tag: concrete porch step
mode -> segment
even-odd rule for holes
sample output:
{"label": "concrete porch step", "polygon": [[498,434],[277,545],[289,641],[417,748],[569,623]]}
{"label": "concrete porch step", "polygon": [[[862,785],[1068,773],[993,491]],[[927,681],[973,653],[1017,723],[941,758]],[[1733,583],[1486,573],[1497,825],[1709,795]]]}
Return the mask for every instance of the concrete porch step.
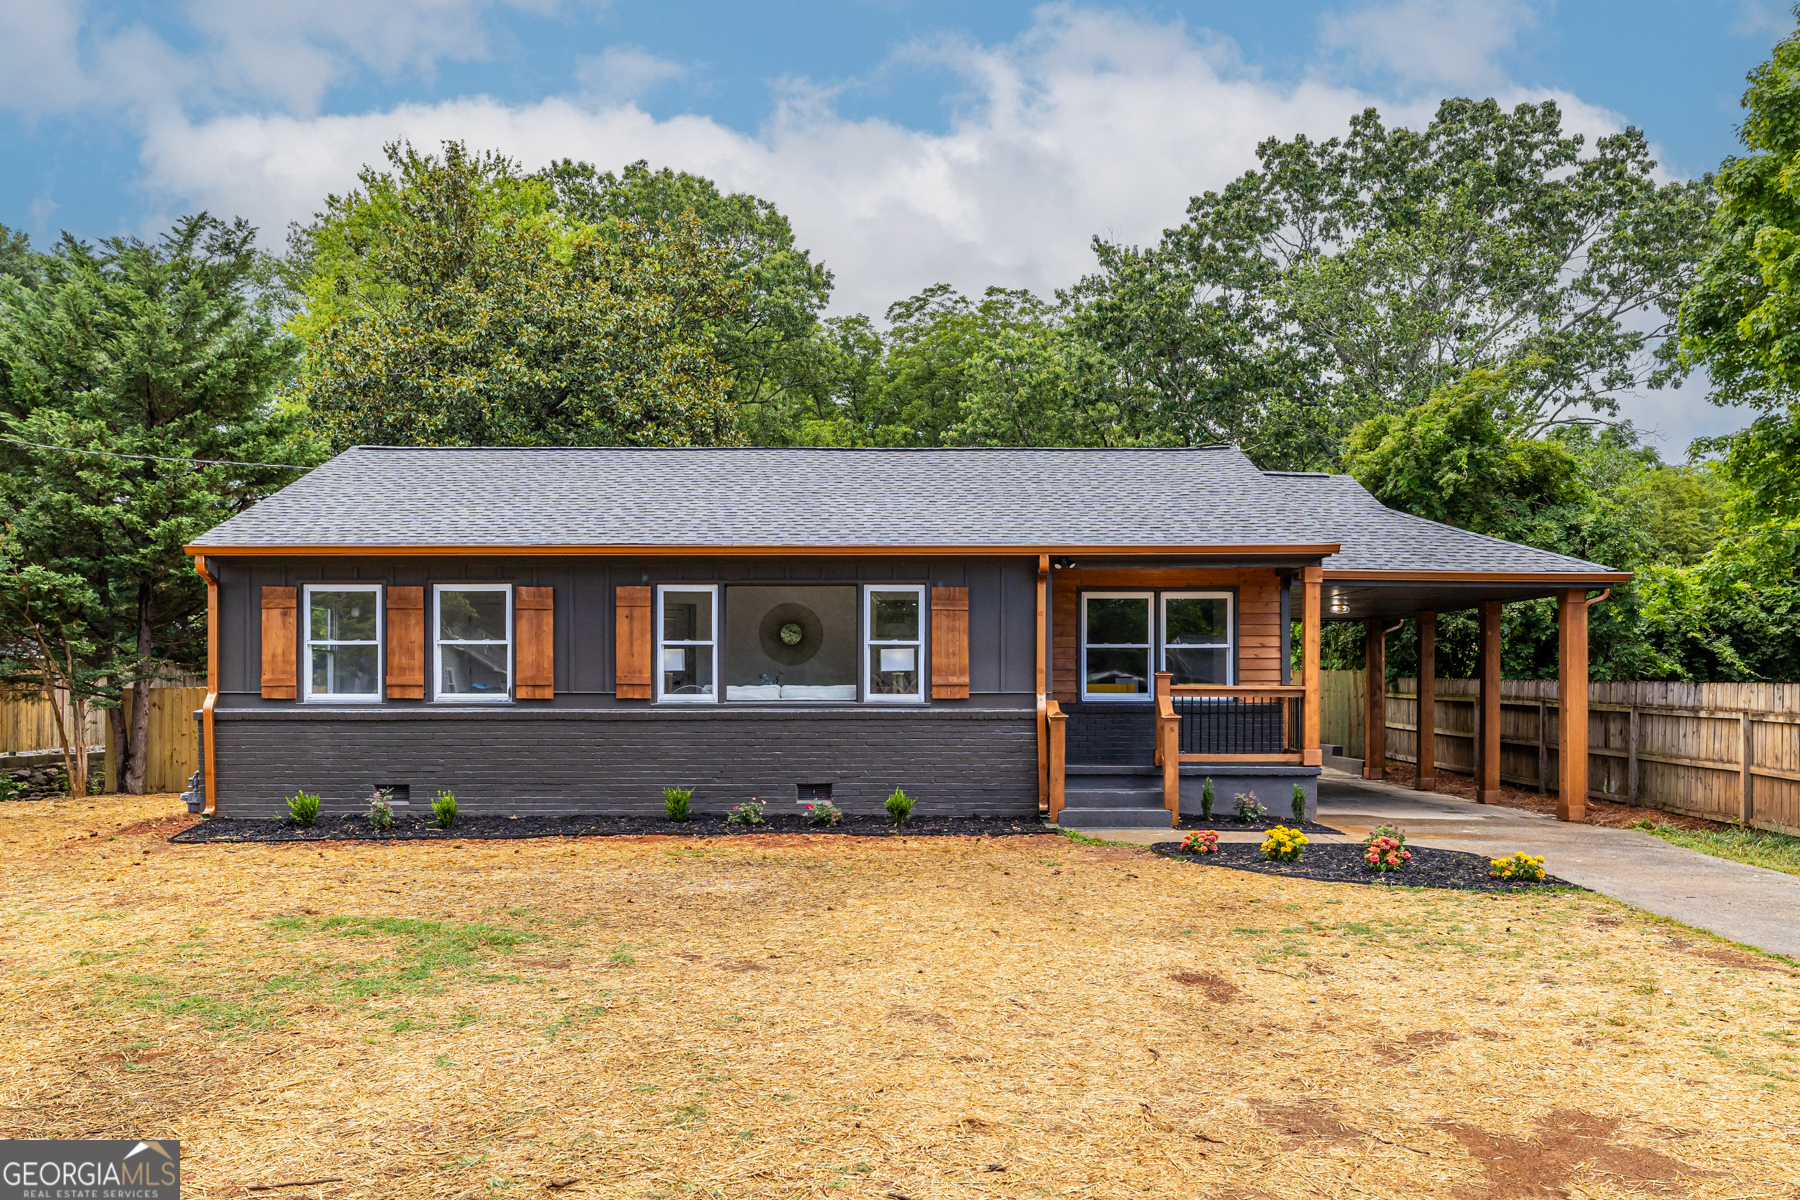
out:
{"label": "concrete porch step", "polygon": [[1074,807],[1064,806],[1058,818],[1059,827],[1076,829],[1115,829],[1122,828],[1171,830],[1170,818],[1166,808]]}
{"label": "concrete porch step", "polygon": [[1150,807],[1166,811],[1161,789],[1127,788],[1071,788],[1065,788],[1065,807],[1074,806],[1085,808],[1139,808]]}

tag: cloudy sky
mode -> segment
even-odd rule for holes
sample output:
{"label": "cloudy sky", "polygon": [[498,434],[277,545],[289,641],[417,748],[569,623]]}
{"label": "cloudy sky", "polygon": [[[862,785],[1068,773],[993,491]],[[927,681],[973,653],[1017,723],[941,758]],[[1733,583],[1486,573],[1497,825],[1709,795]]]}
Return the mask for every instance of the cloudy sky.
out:
{"label": "cloudy sky", "polygon": [[[700,173],[775,201],[838,280],[834,312],[875,312],[933,282],[1056,289],[1090,269],[1092,235],[1143,242],[1180,220],[1187,198],[1246,170],[1262,137],[1340,133],[1350,113],[1374,104],[1389,118],[1423,122],[1444,94],[1559,101],[1571,127],[1594,135],[1633,124],[1648,133],[1668,177],[1698,177],[1732,151],[1743,77],[1794,24],[1783,4],[1753,0],[1446,0],[1184,2],[1129,5],[867,0],[770,5],[629,0],[178,0],[141,4],[75,0],[0,0],[0,220],[44,245],[65,229],[82,237],[154,233],[180,212],[249,216],[272,246],[395,137],[428,146],[452,137],[506,152],[531,167],[564,156],[613,167],[639,158]],[[1692,387],[1635,401],[1631,413],[1677,458],[1689,437],[1739,423]]]}

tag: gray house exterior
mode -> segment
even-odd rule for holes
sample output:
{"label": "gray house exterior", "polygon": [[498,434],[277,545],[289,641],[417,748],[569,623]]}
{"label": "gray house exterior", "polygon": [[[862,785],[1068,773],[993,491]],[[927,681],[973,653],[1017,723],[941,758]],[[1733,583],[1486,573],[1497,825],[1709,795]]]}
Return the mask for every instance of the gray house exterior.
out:
{"label": "gray house exterior", "polygon": [[416,805],[453,790],[466,813],[661,813],[664,785],[691,787],[701,812],[760,798],[774,811],[825,794],[847,812],[876,812],[895,786],[918,798],[919,812],[1030,818],[1080,813],[1092,824],[1163,823],[1196,804],[1201,774],[1278,799],[1317,778],[1317,635],[1322,620],[1366,620],[1586,590],[1629,578],[1608,568],[1452,529],[1385,509],[1347,477],[1261,473],[1234,447],[1169,450],[460,449],[354,447],[188,546],[209,586],[209,669],[198,807],[215,816],[277,818],[295,791],[320,793],[327,811],[362,811],[372,788],[392,786]]}

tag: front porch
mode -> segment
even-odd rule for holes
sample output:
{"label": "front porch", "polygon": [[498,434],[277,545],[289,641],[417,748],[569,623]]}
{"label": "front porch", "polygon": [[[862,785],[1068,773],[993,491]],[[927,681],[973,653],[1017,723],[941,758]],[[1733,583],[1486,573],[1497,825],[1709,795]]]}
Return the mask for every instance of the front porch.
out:
{"label": "front porch", "polygon": [[[1500,787],[1500,616],[1506,602],[1552,596],[1558,601],[1560,687],[1572,700],[1558,710],[1559,740],[1558,818],[1577,822],[1583,815],[1588,773],[1587,612],[1609,594],[1600,587],[1628,576],[1612,573],[1575,588],[1569,575],[1475,572],[1326,569],[1320,564],[1275,563],[1224,567],[1088,568],[1046,555],[1040,561],[1040,792],[1049,820],[1103,828],[1170,828],[1200,810],[1204,780],[1214,781],[1214,816],[1231,814],[1236,794],[1254,792],[1273,818],[1290,815],[1294,783],[1300,783],[1313,818],[1321,763],[1319,645],[1324,621],[1359,621],[1365,624],[1369,678],[1384,678],[1386,637],[1411,620],[1418,630],[1423,711],[1431,711],[1437,612],[1474,607],[1480,614],[1482,644],[1477,727],[1478,795],[1484,804]],[[1377,711],[1367,723],[1366,778],[1384,778],[1385,722]],[[1204,600],[1225,617],[1205,617],[1198,635],[1179,627],[1194,618],[1171,607]],[[1417,788],[1430,788],[1435,774],[1431,739],[1421,739]]]}

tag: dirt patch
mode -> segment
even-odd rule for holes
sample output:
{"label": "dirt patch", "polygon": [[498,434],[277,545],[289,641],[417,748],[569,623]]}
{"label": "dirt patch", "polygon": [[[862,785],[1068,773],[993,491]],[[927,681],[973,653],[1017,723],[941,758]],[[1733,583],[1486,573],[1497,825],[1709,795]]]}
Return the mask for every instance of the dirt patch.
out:
{"label": "dirt patch", "polygon": [[1676,951],[1728,968],[1786,973],[1788,969],[1785,965],[1731,947],[1696,943],[1677,937],[1669,937],[1669,946]]}
{"label": "dirt patch", "polygon": [[890,1013],[894,1018],[911,1024],[925,1026],[947,1031],[953,1029],[954,1025],[950,1018],[942,1013],[901,1004],[895,1004],[890,1007]]}
{"label": "dirt patch", "polygon": [[1260,1100],[1249,1101],[1259,1124],[1289,1137],[1291,1145],[1322,1140],[1328,1143],[1362,1141],[1363,1135],[1347,1126],[1333,1102],[1309,1099],[1288,1103]]}
{"label": "dirt patch", "polygon": [[1217,972],[1184,970],[1168,975],[1171,980],[1186,987],[1200,988],[1207,999],[1216,1003],[1226,1003],[1235,999],[1240,993],[1238,986]]}
{"label": "dirt patch", "polygon": [[1390,1063],[1406,1062],[1458,1040],[1458,1035],[1452,1032],[1440,1030],[1426,1030],[1408,1033],[1401,1043],[1378,1043],[1371,1048],[1375,1055]]}
{"label": "dirt patch", "polygon": [[1441,1124],[1481,1166],[1489,1186],[1482,1189],[1460,1188],[1457,1195],[1471,1198],[1566,1197],[1573,1177],[1584,1164],[1626,1182],[1664,1192],[1673,1191],[1670,1185],[1683,1178],[1710,1175],[1673,1157],[1640,1147],[1620,1144],[1613,1140],[1622,1122],[1617,1118],[1600,1117],[1573,1109],[1557,1109],[1539,1120],[1535,1138],[1521,1139],[1461,1123]]}

